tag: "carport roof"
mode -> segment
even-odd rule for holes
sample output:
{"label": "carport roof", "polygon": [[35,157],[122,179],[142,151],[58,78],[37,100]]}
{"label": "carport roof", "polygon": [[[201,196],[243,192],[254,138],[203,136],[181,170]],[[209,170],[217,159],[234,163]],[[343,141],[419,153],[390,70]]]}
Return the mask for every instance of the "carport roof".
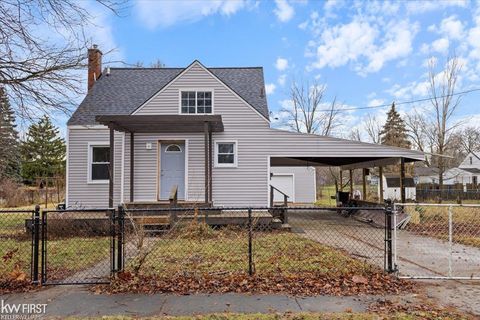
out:
{"label": "carport roof", "polygon": [[[344,170],[359,168],[370,168],[374,167],[399,164],[402,157],[271,157],[270,162],[270,166],[330,166],[339,167]],[[423,160],[404,157],[405,163],[419,161]]]}

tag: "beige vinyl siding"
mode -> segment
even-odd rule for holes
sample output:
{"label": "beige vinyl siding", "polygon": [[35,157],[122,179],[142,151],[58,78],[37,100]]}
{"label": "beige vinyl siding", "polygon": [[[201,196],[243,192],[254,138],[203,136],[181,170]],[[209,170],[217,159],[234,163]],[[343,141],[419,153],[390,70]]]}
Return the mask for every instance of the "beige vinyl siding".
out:
{"label": "beige vinyl siding", "polygon": [[275,175],[289,174],[293,174],[294,180],[294,184],[295,202],[300,203],[312,203],[316,201],[315,168],[313,167],[271,167],[270,172]]}
{"label": "beige vinyl siding", "polygon": [[[238,205],[266,205],[268,201],[268,167],[267,154],[264,150],[257,154],[258,138],[270,127],[267,121],[214,77],[207,72],[199,64],[194,64],[191,68],[177,79],[163,91],[148,102],[145,106],[138,110],[135,114],[179,114],[179,96],[181,90],[198,89],[211,89],[213,93],[214,114],[221,114],[224,125],[225,132],[213,134],[213,140],[237,141],[238,155],[238,166],[234,168],[213,168],[212,176],[213,180],[213,200],[215,205],[233,206]],[[202,133],[197,135],[190,135],[188,162],[188,201],[204,201],[204,138]],[[147,195],[151,196],[151,181],[138,179],[135,177],[137,189],[149,190]],[[155,135],[147,135],[151,141],[155,141]],[[183,135],[171,135],[180,139]],[[136,167],[140,166],[136,163]]]}
{"label": "beige vinyl siding", "polygon": [[[67,183],[69,184],[67,206],[84,207],[108,207],[108,193],[109,187],[108,183],[88,183],[88,164],[89,143],[109,143],[109,131],[106,129],[75,129],[69,128],[68,141],[68,172]],[[117,187],[114,191],[114,201],[117,205],[120,199],[121,167],[122,137],[123,134],[116,132],[115,137],[114,182]]]}

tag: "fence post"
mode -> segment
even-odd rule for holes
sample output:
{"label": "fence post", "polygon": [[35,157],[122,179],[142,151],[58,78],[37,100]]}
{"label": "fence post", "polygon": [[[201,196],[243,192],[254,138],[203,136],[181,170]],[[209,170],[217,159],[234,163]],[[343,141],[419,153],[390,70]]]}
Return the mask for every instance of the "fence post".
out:
{"label": "fence post", "polygon": [[32,280],[34,284],[39,284],[39,264],[40,260],[39,258],[40,236],[40,206],[37,204],[35,207],[34,213],[33,226],[32,225],[33,236],[32,269]]}
{"label": "fence post", "polygon": [[117,234],[118,238],[117,242],[117,266],[116,271],[119,272],[123,271],[123,254],[124,222],[124,216],[125,214],[123,205],[119,205],[118,208],[118,212],[117,217],[118,221],[117,228]]}
{"label": "fence post", "polygon": [[393,219],[393,212],[391,207],[391,203],[387,203],[385,210],[385,272],[392,273],[396,271],[393,265],[392,233]]}
{"label": "fence post", "polygon": [[113,209],[109,209],[110,213],[110,233],[111,245],[110,249],[111,261],[111,276],[113,277],[117,270],[116,269],[116,251],[116,232],[117,228],[116,217],[116,211],[113,207]]}
{"label": "fence post", "polygon": [[448,206],[448,218],[449,238],[449,249],[448,268],[448,277],[451,278],[452,276],[452,270],[453,250],[453,217],[452,206]]}
{"label": "fence post", "polygon": [[253,265],[252,246],[252,210],[250,207],[248,210],[248,249],[249,269],[249,274],[250,276],[253,275]]}

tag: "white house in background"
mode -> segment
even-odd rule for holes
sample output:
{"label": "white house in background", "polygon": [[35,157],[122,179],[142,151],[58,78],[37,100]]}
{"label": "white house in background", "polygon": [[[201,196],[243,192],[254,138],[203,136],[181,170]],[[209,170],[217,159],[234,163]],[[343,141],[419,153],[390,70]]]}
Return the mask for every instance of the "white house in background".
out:
{"label": "white house in background", "polygon": [[[385,174],[383,177],[383,197],[386,201],[388,199],[394,201],[400,201],[401,197],[400,178],[398,175]],[[405,193],[405,200],[416,200],[416,188],[414,180],[412,177],[404,177]]]}
{"label": "white house in background", "polygon": [[469,183],[477,185],[480,181],[480,152],[471,152],[473,153],[469,153],[459,166],[459,169],[461,169],[466,172],[468,172],[468,176],[467,174],[465,174],[463,182],[465,184]]}
{"label": "white house in background", "polygon": [[435,167],[426,167],[420,166],[422,167],[414,167],[414,179],[416,184],[425,184],[438,183],[438,175],[439,169]]}

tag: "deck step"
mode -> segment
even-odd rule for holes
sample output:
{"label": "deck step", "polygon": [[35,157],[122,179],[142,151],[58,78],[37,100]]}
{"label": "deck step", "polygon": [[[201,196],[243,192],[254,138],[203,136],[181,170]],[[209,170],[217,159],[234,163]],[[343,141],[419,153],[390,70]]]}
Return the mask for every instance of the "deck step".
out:
{"label": "deck step", "polygon": [[291,225],[287,224],[289,223],[285,223],[281,225],[281,230],[286,231],[291,231]]}

